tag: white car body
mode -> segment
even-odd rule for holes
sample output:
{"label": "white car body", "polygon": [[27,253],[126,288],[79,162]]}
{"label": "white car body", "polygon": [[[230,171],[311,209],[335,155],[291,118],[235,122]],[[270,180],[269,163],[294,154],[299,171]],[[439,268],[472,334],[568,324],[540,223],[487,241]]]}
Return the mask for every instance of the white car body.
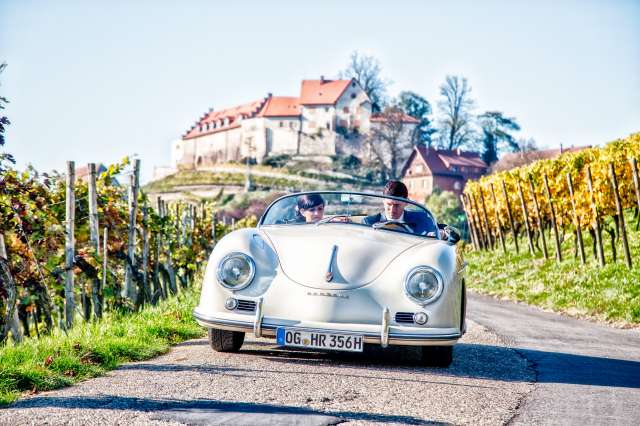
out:
{"label": "white car body", "polygon": [[[460,338],[465,328],[465,292],[462,271],[464,267],[455,245],[445,240],[404,233],[383,231],[353,223],[325,223],[321,225],[296,226],[272,224],[237,230],[227,235],[218,242],[210,256],[204,278],[200,303],[193,313],[198,323],[207,328],[252,333],[257,337],[275,337],[277,327],[363,335],[365,343],[386,345],[451,346]],[[255,265],[255,275],[250,285],[239,290],[232,290],[221,285],[218,278],[218,266],[225,256],[238,252],[250,256]],[[411,270],[426,266],[439,272],[443,283],[440,296],[428,304],[419,304],[407,295],[404,282]],[[426,313],[428,320],[423,326],[410,321],[418,311]],[[239,302],[234,310],[227,309],[224,302],[233,297]]]}

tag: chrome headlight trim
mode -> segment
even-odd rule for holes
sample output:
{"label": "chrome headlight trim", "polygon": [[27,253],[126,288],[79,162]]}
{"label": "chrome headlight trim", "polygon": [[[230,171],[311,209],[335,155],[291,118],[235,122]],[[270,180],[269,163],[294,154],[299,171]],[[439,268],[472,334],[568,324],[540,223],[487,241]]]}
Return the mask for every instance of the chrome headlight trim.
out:
{"label": "chrome headlight trim", "polygon": [[[219,262],[217,266],[216,272],[216,276],[219,284],[228,289],[234,291],[241,290],[245,288],[251,284],[255,276],[256,268],[255,263],[251,257],[243,253],[239,252],[233,252],[224,256]],[[222,276],[222,267],[226,261],[230,260],[232,258],[240,258],[247,262],[250,269],[249,276],[245,283],[237,286],[230,286],[225,283]]]}
{"label": "chrome headlight trim", "polygon": [[[418,266],[410,270],[406,275],[404,279],[404,292],[407,298],[411,300],[415,303],[421,306],[425,306],[437,300],[441,295],[444,289],[444,285],[442,277],[439,271],[432,267],[424,265]],[[430,273],[436,277],[438,287],[435,294],[431,298],[422,300],[417,298],[410,294],[408,286],[410,280],[415,274],[421,272],[426,272]]]}

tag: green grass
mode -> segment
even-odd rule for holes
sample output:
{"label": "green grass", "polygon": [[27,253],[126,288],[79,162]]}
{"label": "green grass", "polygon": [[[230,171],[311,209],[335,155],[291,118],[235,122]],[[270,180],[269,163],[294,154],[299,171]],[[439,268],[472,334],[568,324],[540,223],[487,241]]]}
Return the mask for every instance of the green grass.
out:
{"label": "green grass", "polygon": [[14,401],[24,392],[36,392],[60,388],[88,378],[99,376],[125,362],[148,359],[168,351],[171,344],[203,336],[205,331],[193,320],[192,311],[197,303],[199,291],[191,289],[154,307],[149,307],[138,313],[126,314],[109,313],[99,322],[85,323],[78,321],[75,327],[67,334],[57,329],[53,334],[39,339],[34,338],[28,339],[17,345],[10,344],[0,348],[0,406]]}
{"label": "green grass", "polygon": [[[204,171],[184,170],[152,182],[145,186],[145,190],[149,192],[163,192],[176,190],[179,186],[200,185],[228,185],[243,186],[245,183],[246,175],[242,173],[218,172]],[[311,184],[297,180],[295,175],[290,178],[252,175],[252,183],[259,188],[272,188],[277,189],[298,188],[303,187],[309,189],[321,189],[325,186],[330,186],[329,182],[323,185],[317,184]]]}
{"label": "green grass", "polygon": [[630,215],[626,217],[631,252],[634,265],[631,270],[626,266],[621,239],[617,243],[617,262],[613,262],[609,236],[603,232],[603,237],[606,266],[600,267],[592,252],[592,241],[587,231],[583,235],[587,262],[584,266],[578,257],[574,259],[574,239],[569,234],[562,245],[563,260],[559,265],[555,259],[555,244],[547,233],[547,243],[550,259],[546,261],[540,252],[530,256],[526,238],[519,238],[520,254],[515,254],[515,246],[511,241],[508,245],[508,254],[504,254],[500,245],[494,252],[466,252],[466,259],[469,263],[467,281],[468,288],[477,292],[524,302],[577,317],[595,319],[621,326],[640,326],[640,232],[635,230],[635,223]]}

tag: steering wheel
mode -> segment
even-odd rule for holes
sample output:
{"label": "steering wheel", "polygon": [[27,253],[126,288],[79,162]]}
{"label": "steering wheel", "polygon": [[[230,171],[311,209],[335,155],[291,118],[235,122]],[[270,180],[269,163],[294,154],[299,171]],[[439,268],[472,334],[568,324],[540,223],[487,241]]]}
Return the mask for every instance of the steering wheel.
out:
{"label": "steering wheel", "polygon": [[341,223],[350,222],[350,215],[339,214],[337,215],[329,216],[325,217],[317,222],[316,221],[316,225],[317,225],[334,222],[339,222]]}
{"label": "steering wheel", "polygon": [[387,221],[376,222],[371,226],[375,229],[381,229],[402,230],[413,234],[414,232],[407,222],[402,221],[398,220],[385,220]]}

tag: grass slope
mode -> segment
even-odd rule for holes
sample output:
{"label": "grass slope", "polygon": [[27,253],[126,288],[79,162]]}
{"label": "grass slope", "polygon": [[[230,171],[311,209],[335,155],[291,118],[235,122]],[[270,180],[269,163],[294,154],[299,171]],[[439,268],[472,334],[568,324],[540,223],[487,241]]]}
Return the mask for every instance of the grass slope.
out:
{"label": "grass slope", "polygon": [[559,265],[555,259],[555,244],[547,233],[547,243],[550,259],[545,261],[541,253],[530,255],[526,238],[519,239],[520,254],[516,254],[514,244],[510,240],[506,256],[500,246],[493,252],[467,252],[466,259],[469,263],[467,281],[468,288],[481,293],[523,302],[577,317],[596,319],[621,326],[640,326],[640,232],[635,230],[635,223],[630,215],[626,217],[629,236],[629,242],[634,266],[630,271],[625,263],[621,240],[617,242],[617,262],[613,263],[609,235],[603,232],[604,251],[607,265],[601,269],[592,251],[592,239],[586,231],[583,235],[587,263],[583,266],[579,256],[574,258],[574,239],[570,234],[562,245],[563,262]]}
{"label": "grass slope", "polygon": [[99,376],[125,362],[148,359],[168,351],[171,344],[186,340],[203,336],[205,331],[193,319],[192,310],[196,306],[199,292],[195,289],[189,289],[178,296],[162,302],[158,306],[145,308],[140,313],[126,314],[108,313],[101,322],[85,323],[80,321],[67,335],[63,331],[57,330],[50,336],[28,339],[18,346],[8,345],[0,349],[0,405],[10,403],[19,397],[24,391],[37,392],[67,386],[84,379]]}

